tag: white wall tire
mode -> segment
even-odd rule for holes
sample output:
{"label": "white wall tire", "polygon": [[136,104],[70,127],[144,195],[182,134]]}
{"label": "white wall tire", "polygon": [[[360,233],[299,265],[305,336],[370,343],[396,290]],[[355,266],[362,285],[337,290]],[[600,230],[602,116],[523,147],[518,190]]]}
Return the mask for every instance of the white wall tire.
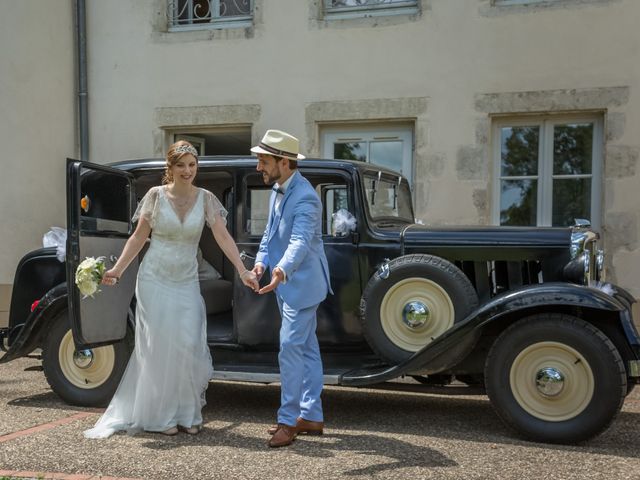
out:
{"label": "white wall tire", "polygon": [[[429,279],[417,277],[412,277],[400,281],[393,285],[383,297],[380,308],[380,317],[383,330],[389,339],[400,348],[410,352],[415,352],[421,349],[427,344],[453,326],[455,318],[455,309],[449,295],[441,286]],[[411,302],[418,302],[427,307],[429,314],[429,320],[422,324],[411,327],[403,320],[403,308]]]}
{"label": "white wall tire", "polygon": [[[556,422],[568,420],[577,416],[582,413],[592,399],[595,387],[593,372],[586,358],[579,352],[567,344],[556,342],[540,342],[529,346],[520,352],[513,362],[510,371],[510,386],[515,399],[526,412],[535,417],[545,421]],[[562,375],[562,386],[557,393],[544,394],[535,378],[545,369],[549,369]]]}
{"label": "white wall tire", "polygon": [[85,359],[74,359],[75,348],[66,309],[51,320],[50,328],[45,334],[42,347],[43,370],[46,378],[52,390],[66,402],[73,405],[96,407],[106,406],[115,392],[126,367],[133,348],[133,332],[129,329],[124,340],[109,346],[91,349],[92,358],[90,362]]}
{"label": "white wall tire", "polygon": [[485,379],[486,391],[497,414],[506,424],[528,439],[551,443],[580,443],[598,435],[609,426],[621,409],[627,388],[624,362],[611,340],[601,331],[587,321],[565,314],[537,314],[517,321],[504,330],[493,343],[485,362]]}
{"label": "white wall tire", "polygon": [[419,254],[403,256],[392,260],[388,263],[388,275],[373,274],[362,296],[360,312],[363,325],[363,333],[372,350],[383,360],[390,364],[400,363],[425,347],[435,339],[462,320],[478,306],[478,298],[473,286],[464,273],[451,262],[436,256]]}
{"label": "white wall tire", "polygon": [[58,359],[62,372],[69,382],[75,386],[87,390],[96,388],[105,383],[111,375],[115,367],[115,348],[111,345],[87,350],[85,357],[87,359],[78,359],[73,339],[72,331],[69,329],[62,339],[59,345],[58,355]]}

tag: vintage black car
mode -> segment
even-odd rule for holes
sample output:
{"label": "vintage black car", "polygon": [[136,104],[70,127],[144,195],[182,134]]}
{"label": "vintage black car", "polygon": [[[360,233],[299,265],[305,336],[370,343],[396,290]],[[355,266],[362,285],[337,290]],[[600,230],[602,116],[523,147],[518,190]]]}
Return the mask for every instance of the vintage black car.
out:
{"label": "vintage black car", "polygon": [[[583,441],[603,431],[612,422],[640,375],[640,340],[630,312],[634,298],[622,288],[603,282],[603,253],[597,248],[597,236],[584,221],[571,228],[436,227],[415,223],[408,181],[393,171],[366,163],[330,160],[306,160],[300,164],[302,174],[315,186],[323,204],[323,236],[334,292],[319,307],[317,332],[323,356],[325,384],[407,389],[407,383],[389,381],[403,377],[415,377],[414,389],[450,384],[484,387],[499,416],[523,436],[539,441],[570,443]],[[66,262],[57,261],[55,247],[30,251],[19,263],[15,276],[8,329],[1,331],[5,363],[40,348],[44,372],[52,389],[69,403],[88,406],[105,405],[113,395],[134,344],[136,262],[129,267],[117,288],[105,288],[93,298],[81,299],[73,280],[76,267],[85,256],[105,256],[113,262],[134,228],[130,220],[137,202],[149,188],[160,183],[164,159],[125,161],[107,166],[68,160]],[[280,379],[277,363],[279,316],[274,295],[259,296],[244,287],[206,228],[200,243],[203,259],[214,268],[204,269],[200,283],[208,317],[208,338],[218,379],[268,383]],[[267,217],[267,201],[270,191],[258,174],[254,157],[201,158],[197,184],[213,192],[229,210],[228,227],[251,268]]]}

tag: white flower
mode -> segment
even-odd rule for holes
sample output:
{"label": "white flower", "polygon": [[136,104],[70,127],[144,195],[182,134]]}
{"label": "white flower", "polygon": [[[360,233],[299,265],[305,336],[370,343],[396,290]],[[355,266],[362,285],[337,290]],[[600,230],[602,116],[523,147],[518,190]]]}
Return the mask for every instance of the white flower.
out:
{"label": "white flower", "polygon": [[89,296],[92,297],[98,291],[98,285],[100,284],[105,272],[105,257],[100,257],[96,258],[92,257],[86,257],[78,266],[76,270],[75,281],[78,288],[83,295],[83,299]]}
{"label": "white flower", "polygon": [[92,297],[95,292],[96,294],[97,288],[97,283],[93,281],[83,281],[81,282],[76,282],[77,286],[85,299],[88,295]]}

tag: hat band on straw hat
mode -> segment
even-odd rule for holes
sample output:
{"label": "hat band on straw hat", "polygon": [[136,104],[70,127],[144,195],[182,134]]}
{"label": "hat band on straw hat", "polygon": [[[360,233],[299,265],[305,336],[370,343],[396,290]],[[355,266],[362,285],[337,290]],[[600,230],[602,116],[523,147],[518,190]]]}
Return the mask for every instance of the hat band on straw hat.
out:
{"label": "hat band on straw hat", "polygon": [[295,158],[299,155],[296,153],[288,152],[286,151],[277,149],[270,146],[262,142],[259,142],[259,147],[276,155],[280,156],[289,157],[293,157]]}

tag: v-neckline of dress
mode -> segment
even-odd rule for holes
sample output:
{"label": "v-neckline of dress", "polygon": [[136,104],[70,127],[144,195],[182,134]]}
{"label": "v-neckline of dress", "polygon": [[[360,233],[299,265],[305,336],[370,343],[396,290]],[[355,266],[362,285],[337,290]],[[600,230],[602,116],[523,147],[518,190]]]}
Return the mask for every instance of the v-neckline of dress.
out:
{"label": "v-neckline of dress", "polygon": [[195,196],[195,198],[192,204],[189,208],[185,213],[183,218],[181,218],[172,201],[167,194],[166,190],[167,186],[163,184],[162,189],[163,194],[167,201],[172,211],[182,226],[183,226],[186,221],[196,205],[201,194],[201,189],[196,187],[198,190]]}

